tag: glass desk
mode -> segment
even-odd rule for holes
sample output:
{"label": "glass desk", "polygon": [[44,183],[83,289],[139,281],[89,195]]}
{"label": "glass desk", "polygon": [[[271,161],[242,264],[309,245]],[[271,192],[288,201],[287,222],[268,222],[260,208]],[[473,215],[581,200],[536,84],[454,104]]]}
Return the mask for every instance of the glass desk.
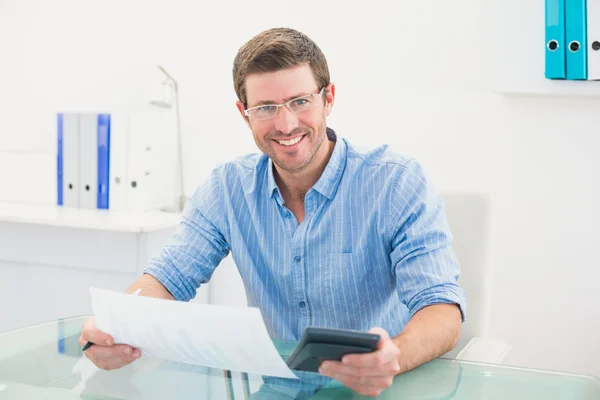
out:
{"label": "glass desk", "polygon": [[[77,341],[85,317],[76,317],[0,334],[0,400],[12,399],[232,399],[366,399],[333,381],[315,374],[304,374],[299,381],[257,376],[162,360],[144,355],[129,366],[113,371],[96,370],[83,354]],[[397,376],[392,387],[381,393],[380,399],[509,399],[513,400],[526,399],[560,400],[571,399],[600,399],[600,379],[593,377],[495,365],[488,365],[440,358],[427,363],[416,369]],[[294,343],[277,341],[276,345],[284,359],[294,350]]]}

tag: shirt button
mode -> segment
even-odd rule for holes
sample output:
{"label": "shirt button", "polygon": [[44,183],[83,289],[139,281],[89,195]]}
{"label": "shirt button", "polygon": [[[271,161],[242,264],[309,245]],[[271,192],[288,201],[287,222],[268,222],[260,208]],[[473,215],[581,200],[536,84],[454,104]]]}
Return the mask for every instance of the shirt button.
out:
{"label": "shirt button", "polygon": [[300,301],[302,302],[298,302],[300,303],[298,304],[300,308],[304,308],[306,305],[307,304],[303,301]]}
{"label": "shirt button", "polygon": [[301,257],[299,256],[295,256],[294,259],[295,262],[299,262],[301,261]]}
{"label": "shirt button", "polygon": [[284,218],[289,218],[291,217],[291,213],[289,212],[285,212],[284,216],[286,217]]}

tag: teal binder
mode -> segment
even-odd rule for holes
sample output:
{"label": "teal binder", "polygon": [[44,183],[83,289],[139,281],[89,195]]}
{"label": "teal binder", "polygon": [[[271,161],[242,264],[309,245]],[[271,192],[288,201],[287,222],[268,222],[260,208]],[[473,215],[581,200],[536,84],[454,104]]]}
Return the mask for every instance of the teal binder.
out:
{"label": "teal binder", "polygon": [[548,79],[566,79],[566,57],[565,34],[565,0],[545,0],[545,36],[546,40],[545,59],[545,77]]}
{"label": "teal binder", "polygon": [[566,54],[566,68],[568,80],[587,80],[587,25],[586,0],[565,0],[565,28],[567,47]]}

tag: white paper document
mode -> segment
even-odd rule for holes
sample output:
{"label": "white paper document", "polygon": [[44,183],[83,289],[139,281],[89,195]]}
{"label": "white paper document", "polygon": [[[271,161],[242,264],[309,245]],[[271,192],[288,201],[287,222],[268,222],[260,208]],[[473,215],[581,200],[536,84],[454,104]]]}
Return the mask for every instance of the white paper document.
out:
{"label": "white paper document", "polygon": [[254,374],[298,379],[278,353],[268,333],[259,309],[214,305],[198,304],[130,295],[96,288],[90,288],[92,306],[97,329],[113,336],[115,343],[124,343],[140,349],[142,353],[161,358],[193,364]]}

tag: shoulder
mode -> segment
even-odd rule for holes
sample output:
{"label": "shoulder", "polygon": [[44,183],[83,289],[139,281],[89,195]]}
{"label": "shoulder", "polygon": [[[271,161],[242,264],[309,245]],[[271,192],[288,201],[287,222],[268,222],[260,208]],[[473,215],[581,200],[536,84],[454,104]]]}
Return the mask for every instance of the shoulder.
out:
{"label": "shoulder", "polygon": [[266,167],[268,163],[268,159],[267,156],[261,153],[251,153],[236,158],[230,161],[216,165],[213,169],[211,175],[212,179],[226,183],[236,181],[240,181],[253,180],[257,174],[261,173]]}
{"label": "shoulder", "polygon": [[401,173],[406,169],[409,164],[417,163],[416,159],[408,154],[399,152],[394,150],[387,144],[382,144],[375,147],[371,147],[357,146],[351,143],[347,139],[343,139],[347,146],[347,163],[349,167],[362,169],[366,171],[374,171],[384,169],[390,172]]}
{"label": "shoulder", "polygon": [[347,154],[347,169],[350,173],[351,179],[358,179],[362,182],[369,182],[374,189],[379,191],[384,195],[388,195],[392,202],[410,202],[429,197],[436,189],[423,165],[413,156],[393,150],[389,145],[385,144],[370,148],[361,148],[351,144],[345,138],[348,147]]}
{"label": "shoulder", "polygon": [[245,191],[251,188],[255,184],[257,176],[265,172],[268,164],[268,158],[263,154],[254,153],[238,157],[230,161],[219,164],[213,167],[209,173],[201,182],[195,190],[190,199],[192,205],[199,205],[205,202],[212,204],[216,198],[222,197],[226,193],[234,193],[241,189]]}
{"label": "shoulder", "polygon": [[215,170],[220,171],[224,173],[245,173],[248,171],[252,172],[255,171],[257,166],[266,160],[266,156],[261,153],[249,153],[251,154],[246,154],[233,159],[227,162],[219,164],[215,166]]}

